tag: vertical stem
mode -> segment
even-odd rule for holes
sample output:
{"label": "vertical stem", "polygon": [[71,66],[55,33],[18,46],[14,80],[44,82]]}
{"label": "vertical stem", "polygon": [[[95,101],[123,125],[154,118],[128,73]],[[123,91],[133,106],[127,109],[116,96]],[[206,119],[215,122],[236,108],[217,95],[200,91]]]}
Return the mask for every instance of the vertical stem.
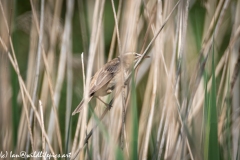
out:
{"label": "vertical stem", "polygon": [[[41,10],[40,25],[40,29],[38,45],[37,57],[36,62],[35,79],[34,83],[33,94],[32,99],[35,104],[37,91],[38,87],[38,83],[40,70],[41,57],[42,47],[41,48],[42,44],[43,35],[44,33],[43,34],[44,20],[44,2],[46,1],[42,0],[41,1]],[[28,134],[26,149],[27,154],[29,150],[30,138],[30,134]],[[32,128],[33,114],[33,109],[31,109],[30,114],[30,124]],[[32,0],[31,3],[32,5]]]}
{"label": "vertical stem", "polygon": [[[119,32],[118,22],[115,8],[114,3],[114,2],[115,1],[111,0],[114,16],[116,30],[117,32],[118,46],[120,55],[121,63],[121,79],[120,84],[115,84],[118,85],[124,86],[124,71],[125,73],[122,59],[122,49],[120,37]],[[122,93],[122,118],[121,135],[121,147],[123,150],[124,140],[124,133],[125,119],[125,115],[126,113],[125,108],[125,104],[126,100],[124,90],[125,87],[124,87],[121,93]]]}

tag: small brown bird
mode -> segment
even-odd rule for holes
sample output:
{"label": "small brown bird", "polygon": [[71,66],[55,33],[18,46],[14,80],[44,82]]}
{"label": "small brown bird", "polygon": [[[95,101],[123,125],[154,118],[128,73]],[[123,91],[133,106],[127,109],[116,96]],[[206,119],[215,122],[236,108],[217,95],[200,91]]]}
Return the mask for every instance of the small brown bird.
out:
{"label": "small brown bird", "polygon": [[[92,78],[90,84],[89,101],[94,97],[105,96],[111,93],[115,88],[121,77],[121,59],[119,55],[118,57],[106,63],[103,67],[98,70]],[[128,74],[131,70],[134,63],[135,64],[138,60],[138,59],[142,57],[142,55],[134,52],[129,52],[122,55],[122,63],[124,71],[124,76]],[[83,99],[76,108],[72,114],[73,115],[74,115],[82,110],[82,106],[84,101],[84,99]]]}

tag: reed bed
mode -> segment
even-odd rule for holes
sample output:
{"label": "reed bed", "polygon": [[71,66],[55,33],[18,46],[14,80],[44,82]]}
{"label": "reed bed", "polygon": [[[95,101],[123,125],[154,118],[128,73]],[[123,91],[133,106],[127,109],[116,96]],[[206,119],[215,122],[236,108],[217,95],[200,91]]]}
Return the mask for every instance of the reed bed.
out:
{"label": "reed bed", "polygon": [[[36,157],[34,153],[46,153],[59,156],[50,159],[155,159],[172,159],[176,160],[189,159],[193,160],[210,159],[240,159],[240,83],[239,79],[240,59],[240,0],[220,0],[203,1],[199,0],[170,0],[166,1],[156,0],[108,0],[97,1],[91,0],[16,0],[0,0],[0,143],[0,157],[7,159],[19,159],[18,155],[23,151],[28,155],[27,159],[47,159],[48,157],[40,156]],[[93,100],[89,103],[84,102],[84,108],[79,114],[72,116],[72,112],[81,100],[88,97],[89,85],[93,74],[108,61],[129,51],[135,52],[150,56],[150,58],[142,59],[135,65],[129,79],[121,82],[122,90],[120,95],[116,96],[111,94],[102,98],[107,104],[114,98],[111,106],[107,107],[98,100]]]}

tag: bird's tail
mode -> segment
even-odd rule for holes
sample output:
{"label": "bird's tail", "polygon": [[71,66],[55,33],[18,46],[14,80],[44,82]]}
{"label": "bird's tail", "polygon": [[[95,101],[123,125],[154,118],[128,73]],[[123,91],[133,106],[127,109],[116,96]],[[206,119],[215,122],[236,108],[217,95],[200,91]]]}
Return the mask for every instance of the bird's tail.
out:
{"label": "bird's tail", "polygon": [[[81,111],[83,107],[84,99],[83,99],[76,108],[72,114],[73,115],[75,115],[77,113],[81,112]],[[89,97],[89,101],[88,102],[90,101],[92,97]]]}

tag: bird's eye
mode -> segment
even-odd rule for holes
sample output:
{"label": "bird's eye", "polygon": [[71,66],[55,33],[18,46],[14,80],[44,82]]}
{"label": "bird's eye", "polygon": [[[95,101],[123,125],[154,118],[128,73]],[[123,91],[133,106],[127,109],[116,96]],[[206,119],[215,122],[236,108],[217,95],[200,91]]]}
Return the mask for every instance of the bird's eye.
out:
{"label": "bird's eye", "polygon": [[139,59],[137,58],[141,57],[141,55],[136,53],[135,54],[135,59]]}

